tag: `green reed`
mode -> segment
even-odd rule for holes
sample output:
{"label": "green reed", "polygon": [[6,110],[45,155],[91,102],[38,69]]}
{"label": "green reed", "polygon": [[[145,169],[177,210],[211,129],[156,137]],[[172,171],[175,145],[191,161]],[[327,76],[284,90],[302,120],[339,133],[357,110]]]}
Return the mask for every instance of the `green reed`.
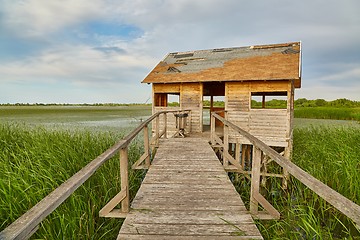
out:
{"label": "green reed", "polygon": [[[281,190],[281,180],[272,178],[267,184],[267,186],[262,192],[265,196],[281,214],[281,219],[272,221],[257,221],[258,226],[265,239],[360,239],[360,232],[349,219],[306,187],[300,182],[294,178],[290,179],[288,191]],[[354,202],[360,205],[360,167],[359,163],[360,157],[360,132],[358,128],[346,127],[315,127],[311,128],[299,128],[294,130],[294,137],[293,162],[312,175]],[[248,202],[249,196],[250,182],[241,177],[239,181],[235,182],[237,188],[241,189],[243,199]],[[244,194],[244,189],[248,190]]]}
{"label": "green reed", "polygon": [[[22,124],[0,123],[0,230],[2,230],[33,206],[44,197],[121,138],[123,134],[116,134],[108,132],[68,131],[50,131],[43,128],[35,128]],[[104,164],[96,173],[77,190],[61,205],[43,221],[39,229],[32,239],[116,239],[122,220],[116,219],[100,218],[97,213],[110,199],[120,191],[119,159],[118,155]],[[144,175],[143,171],[129,171],[130,196],[134,197]],[[129,150],[130,164],[137,160],[143,150],[140,142],[135,140]]]}
{"label": "green reed", "polygon": [[360,121],[360,108],[332,107],[297,107],[294,112],[295,118],[304,118],[325,119],[348,120],[353,120]]}

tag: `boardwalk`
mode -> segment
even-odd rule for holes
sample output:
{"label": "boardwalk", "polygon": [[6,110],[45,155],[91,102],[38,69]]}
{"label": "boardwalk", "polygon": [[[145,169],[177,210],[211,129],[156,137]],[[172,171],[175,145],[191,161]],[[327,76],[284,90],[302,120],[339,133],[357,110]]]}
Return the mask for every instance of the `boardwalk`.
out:
{"label": "boardwalk", "polygon": [[204,138],[172,138],[161,142],[154,160],[131,206],[131,210],[124,222],[117,239],[263,239],[246,208],[212,149]]}

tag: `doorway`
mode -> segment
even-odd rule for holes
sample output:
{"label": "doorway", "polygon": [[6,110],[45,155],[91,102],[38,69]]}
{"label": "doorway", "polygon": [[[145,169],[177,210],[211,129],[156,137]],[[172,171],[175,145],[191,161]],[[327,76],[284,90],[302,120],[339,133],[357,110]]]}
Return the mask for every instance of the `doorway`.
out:
{"label": "doorway", "polygon": [[[203,84],[203,120],[203,132],[210,131],[211,117],[211,113],[214,112],[220,112],[225,110],[225,82],[208,82]],[[216,121],[215,125],[221,125],[220,121]]]}

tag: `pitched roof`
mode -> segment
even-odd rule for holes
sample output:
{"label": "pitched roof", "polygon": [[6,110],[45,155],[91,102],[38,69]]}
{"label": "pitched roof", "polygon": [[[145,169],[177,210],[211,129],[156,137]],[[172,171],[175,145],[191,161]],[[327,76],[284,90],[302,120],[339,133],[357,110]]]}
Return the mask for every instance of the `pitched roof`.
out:
{"label": "pitched roof", "polygon": [[294,42],[290,43],[265,45],[243,47],[227,48],[169,53],[147,76],[142,82],[145,83],[170,83],[189,82],[250,81],[261,80],[265,81],[284,80],[295,80],[295,86],[300,88],[301,82],[301,46],[300,42]]}

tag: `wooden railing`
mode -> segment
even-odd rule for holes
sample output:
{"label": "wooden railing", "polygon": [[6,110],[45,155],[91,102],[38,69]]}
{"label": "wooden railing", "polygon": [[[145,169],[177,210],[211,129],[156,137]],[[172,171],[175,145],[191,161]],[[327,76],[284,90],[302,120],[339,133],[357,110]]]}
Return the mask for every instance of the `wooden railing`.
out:
{"label": "wooden railing", "polygon": [[[162,111],[156,113],[142,123],[134,130],[124,138],[93,160],[52,192],[45,197],[28,211],[11,224],[0,233],[0,240],[21,239],[27,239],[36,232],[40,223],[63,202],[80,186],[90,177],[94,174],[97,169],[118,153],[120,153],[120,163],[121,191],[107,204],[100,210],[99,215],[103,217],[125,217],[129,210],[129,193],[128,170],[128,147],[132,140],[142,131],[144,131],[144,153],[137,162],[133,165],[133,169],[145,169],[150,166],[151,154],[150,147],[157,148],[159,140],[162,136],[166,137],[167,127],[167,121],[166,114],[172,112],[180,112],[178,111]],[[149,141],[149,125],[155,118],[155,129],[154,136]],[[163,114],[164,120],[164,125],[162,131],[160,131],[159,117]],[[114,209],[115,206],[121,202],[121,209]],[[190,110],[183,110],[188,112]]]}
{"label": "wooden railing", "polygon": [[[306,172],[289,160],[284,157],[254,136],[215,113],[212,113],[211,126],[211,141],[213,145],[217,145],[221,147],[223,152],[223,163],[224,167],[230,164],[239,169],[239,173],[244,170],[239,162],[234,159],[228,152],[228,134],[229,128],[231,128],[249,140],[253,146],[253,153],[251,175],[250,213],[255,217],[264,218],[270,214],[274,218],[280,218],[280,213],[259,193],[260,185],[260,174],[261,158],[265,155],[274,161],[290,174],[341,212],[355,222],[356,226],[360,228],[360,206],[356,204]],[[221,121],[224,125],[224,136],[223,140],[216,134],[214,122],[215,122],[215,118]],[[258,210],[259,203],[268,212],[264,214]]]}

